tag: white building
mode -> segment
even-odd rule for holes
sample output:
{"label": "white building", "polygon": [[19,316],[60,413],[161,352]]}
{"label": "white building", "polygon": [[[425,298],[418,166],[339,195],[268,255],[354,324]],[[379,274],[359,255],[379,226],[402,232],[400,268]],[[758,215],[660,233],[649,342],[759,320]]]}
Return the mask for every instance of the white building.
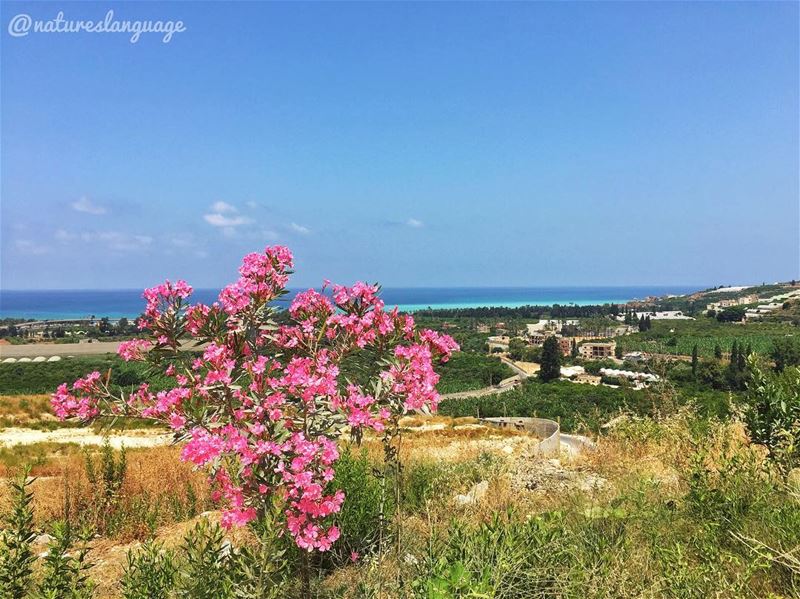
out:
{"label": "white building", "polygon": [[579,320],[575,319],[540,319],[538,323],[528,324],[526,326],[528,335],[539,333],[560,331],[563,326],[579,326]]}
{"label": "white building", "polygon": [[660,380],[660,376],[652,374],[617,369],[601,368],[599,372],[603,375],[611,377],[625,378],[630,380],[648,382],[656,382]]}
{"label": "white building", "polygon": [[584,367],[580,366],[562,366],[560,369],[560,375],[565,378],[572,378],[585,373]]}
{"label": "white building", "polygon": [[[683,314],[682,311],[662,311],[650,312],[644,311],[642,312],[634,312],[635,317],[639,319],[642,317],[648,317],[652,320],[692,320],[695,318]],[[623,315],[617,315],[617,319],[622,321],[626,317]]]}

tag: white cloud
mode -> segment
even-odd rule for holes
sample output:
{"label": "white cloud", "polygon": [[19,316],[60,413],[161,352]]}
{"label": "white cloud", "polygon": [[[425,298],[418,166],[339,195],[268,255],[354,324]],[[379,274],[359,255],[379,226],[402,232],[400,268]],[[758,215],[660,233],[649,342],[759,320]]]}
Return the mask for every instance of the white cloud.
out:
{"label": "white cloud", "polygon": [[226,216],[223,214],[217,212],[206,214],[203,217],[205,221],[215,227],[232,228],[250,223],[252,219],[239,215]]}
{"label": "white cloud", "polygon": [[211,205],[211,210],[218,213],[236,213],[237,209],[233,206],[223,201],[218,201]]}
{"label": "white cloud", "polygon": [[235,228],[239,226],[251,223],[253,220],[240,214],[236,207],[221,201],[213,203],[210,208],[210,212],[203,215],[204,220],[209,224],[213,226],[223,228],[223,233],[229,236],[233,233]]}
{"label": "white cloud", "polygon": [[15,240],[15,246],[18,252],[29,255],[41,255],[49,253],[50,248],[33,241],[27,240]]}
{"label": "white cloud", "polygon": [[292,222],[290,226],[291,230],[300,234],[306,235],[310,233],[310,229],[302,225]]}
{"label": "white cloud", "polygon": [[71,208],[76,211],[96,215],[102,215],[108,212],[107,208],[103,206],[94,203],[85,196],[70,204]]}
{"label": "white cloud", "polygon": [[410,227],[416,228],[420,228],[424,226],[423,222],[417,219],[413,218],[409,218],[406,222],[405,224]]}

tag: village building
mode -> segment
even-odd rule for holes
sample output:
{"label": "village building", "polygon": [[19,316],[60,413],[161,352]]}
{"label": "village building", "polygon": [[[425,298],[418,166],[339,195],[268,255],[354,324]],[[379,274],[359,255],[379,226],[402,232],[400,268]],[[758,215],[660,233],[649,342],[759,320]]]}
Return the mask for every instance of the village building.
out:
{"label": "village building", "polygon": [[585,384],[595,385],[596,386],[601,384],[601,376],[592,375],[587,373],[583,373],[576,376],[572,381],[576,383]]}
{"label": "village building", "polygon": [[526,325],[527,332],[529,336],[535,334],[547,332],[559,332],[565,326],[579,326],[580,322],[578,319],[540,319],[537,323],[527,324]]}
{"label": "village building", "polygon": [[634,351],[623,354],[622,359],[624,361],[632,362],[636,363],[646,361],[646,356],[643,352],[639,351]]}
{"label": "village building", "polygon": [[582,344],[579,348],[579,355],[585,359],[601,359],[614,357],[616,346],[616,342],[588,342]]}
{"label": "village building", "polygon": [[496,351],[508,351],[509,347],[510,338],[507,336],[492,336],[487,339],[487,343],[490,354]]}

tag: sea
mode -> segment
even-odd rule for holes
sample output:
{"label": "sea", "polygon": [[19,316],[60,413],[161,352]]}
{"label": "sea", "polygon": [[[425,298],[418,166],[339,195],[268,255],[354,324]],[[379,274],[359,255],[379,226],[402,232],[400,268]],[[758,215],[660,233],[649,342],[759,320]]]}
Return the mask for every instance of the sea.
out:
{"label": "sea", "polygon": [[[697,291],[697,286],[620,286],[616,287],[461,287],[433,288],[388,287],[382,289],[381,296],[388,307],[398,306],[402,311],[413,312],[428,309],[494,307],[518,307],[528,305],[587,305],[611,303],[624,303],[649,296],[682,295]],[[0,318],[48,319],[109,318],[134,318],[143,312],[145,303],[140,289],[117,289],[113,290],[0,290]],[[191,302],[214,303],[220,290],[211,289],[195,289]],[[301,289],[294,289],[283,299],[288,302]]]}

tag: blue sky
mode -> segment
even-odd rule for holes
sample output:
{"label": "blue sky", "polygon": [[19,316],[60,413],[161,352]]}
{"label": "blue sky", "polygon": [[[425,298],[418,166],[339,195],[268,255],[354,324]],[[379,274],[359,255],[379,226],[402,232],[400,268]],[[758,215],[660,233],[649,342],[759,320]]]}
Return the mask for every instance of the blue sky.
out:
{"label": "blue sky", "polygon": [[[798,3],[791,3],[218,3],[2,3],[1,283],[4,288],[133,288],[180,276],[200,287],[216,287],[233,279],[241,255],[275,242],[290,245],[297,257],[296,285],[364,279],[388,286],[714,284],[756,283],[800,276],[798,185]],[[127,34],[91,33],[8,35],[8,22],[20,12],[37,19],[102,19],[110,8],[117,19],[183,20],[187,28],[166,44],[153,32],[130,44]]]}

